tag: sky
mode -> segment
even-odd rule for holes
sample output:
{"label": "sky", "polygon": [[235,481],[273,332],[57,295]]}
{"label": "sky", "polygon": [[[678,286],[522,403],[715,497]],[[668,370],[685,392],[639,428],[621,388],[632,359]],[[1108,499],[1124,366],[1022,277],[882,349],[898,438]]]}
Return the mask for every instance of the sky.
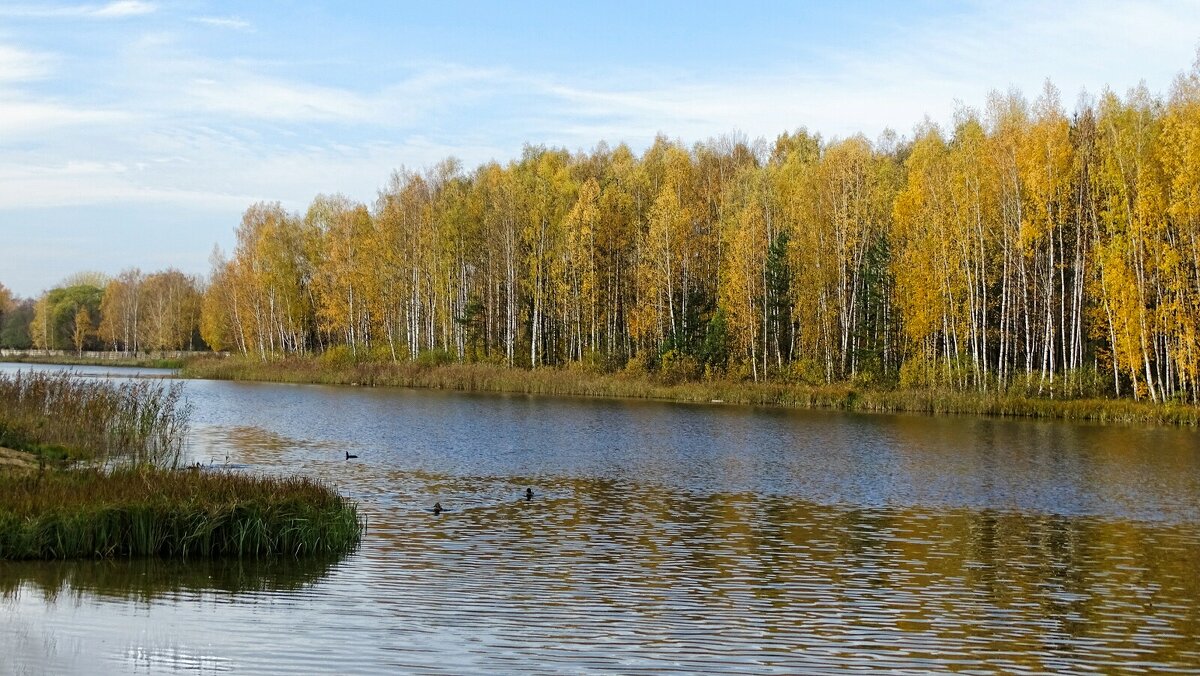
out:
{"label": "sky", "polygon": [[1200,0],[941,2],[623,2],[250,2],[122,0],[85,3],[0,0],[0,281],[20,296],[33,297],[83,269],[113,274],[129,267],[206,274],[214,245],[230,250],[242,211],[256,201],[276,201],[301,213],[316,194],[339,193],[369,204],[396,168],[422,169],[452,155],[469,167],[518,158],[525,143],[589,150],[602,140],[643,151],[659,132],[689,144],[732,133],[754,140],[805,127],[830,139],[860,133],[874,139],[887,127],[907,136],[925,118],[948,125],[957,106],[984,107],[989,91],[1017,88],[1034,100],[1050,78],[1071,110],[1082,92],[1126,91],[1144,81],[1153,93],[1166,95],[1176,74],[1191,68],[1200,45]]}

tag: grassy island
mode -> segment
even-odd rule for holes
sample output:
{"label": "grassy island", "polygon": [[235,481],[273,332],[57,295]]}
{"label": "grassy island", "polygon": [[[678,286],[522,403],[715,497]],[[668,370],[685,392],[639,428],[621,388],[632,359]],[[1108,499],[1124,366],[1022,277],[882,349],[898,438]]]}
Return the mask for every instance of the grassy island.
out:
{"label": "grassy island", "polygon": [[1017,389],[989,392],[958,391],[951,389],[864,388],[848,384],[814,385],[780,382],[751,382],[728,379],[678,379],[651,372],[626,370],[609,373],[575,368],[520,369],[484,364],[425,364],[418,362],[365,361],[333,364],[321,357],[292,356],[263,361],[252,357],[213,357],[196,357],[187,362],[181,372],[185,377],[214,379],[372,386],[390,386],[447,390],[565,396],[588,396],[754,405],[870,412],[907,412],[937,414],[964,414],[1116,422],[1200,425],[1200,408],[1181,402],[1156,403],[1126,399],[1039,396]]}
{"label": "grassy island", "polygon": [[117,382],[105,379],[81,379],[62,373],[20,373],[0,376],[0,559],[46,559],[148,556],[191,557],[326,554],[349,551],[360,541],[363,525],[355,504],[320,482],[305,478],[256,477],[238,473],[178,467],[190,411],[179,385],[152,381]]}

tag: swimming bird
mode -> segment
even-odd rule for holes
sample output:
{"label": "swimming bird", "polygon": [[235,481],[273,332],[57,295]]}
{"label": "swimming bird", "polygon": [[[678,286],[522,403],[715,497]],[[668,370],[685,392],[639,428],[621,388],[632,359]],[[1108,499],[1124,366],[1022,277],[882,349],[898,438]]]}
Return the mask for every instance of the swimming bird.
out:
{"label": "swimming bird", "polygon": [[525,493],[525,497],[526,501],[531,501],[533,498],[533,492],[531,488],[527,488],[526,492]]}
{"label": "swimming bird", "polygon": [[346,460],[353,459],[357,459],[359,455],[353,454],[352,454],[347,451],[345,454]]}
{"label": "swimming bird", "polygon": [[443,511],[444,511],[442,507],[439,502],[435,502],[435,504],[432,510],[435,515],[439,515]]}

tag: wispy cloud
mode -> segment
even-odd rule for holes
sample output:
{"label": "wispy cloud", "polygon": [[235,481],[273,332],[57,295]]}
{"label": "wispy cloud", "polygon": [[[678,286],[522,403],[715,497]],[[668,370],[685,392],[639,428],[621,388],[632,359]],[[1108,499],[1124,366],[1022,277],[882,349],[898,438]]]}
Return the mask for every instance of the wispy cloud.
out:
{"label": "wispy cloud", "polygon": [[130,115],[124,112],[84,107],[76,107],[58,102],[22,99],[0,93],[0,143],[19,141],[28,142],[49,130],[65,128],[84,129],[100,124],[112,124],[130,120]]}
{"label": "wispy cloud", "polygon": [[213,27],[247,32],[253,30],[253,26],[250,22],[234,16],[229,17],[207,16],[189,18],[190,22]]}
{"label": "wispy cloud", "polygon": [[53,57],[48,55],[29,51],[8,45],[0,44],[0,83],[9,82],[17,82],[41,79],[49,73]]}
{"label": "wispy cloud", "polygon": [[863,132],[872,137],[889,125],[904,131],[930,114],[935,121],[948,122],[960,100],[981,107],[989,90],[1014,87],[1035,98],[1047,77],[1060,87],[1067,106],[1082,89],[1094,92],[1110,84],[1120,91],[1147,77],[1161,93],[1175,73],[1190,64],[1189,52],[1200,37],[1200,5],[1193,1],[1092,3],[1067,0],[1062,3],[983,3],[964,15],[916,24],[887,42],[841,50],[819,68],[802,63],[764,69],[738,77],[712,78],[702,72],[668,79],[651,74],[598,83],[558,75],[528,78],[526,87],[546,101],[540,111],[555,142],[590,144],[601,138],[642,142],[660,131],[691,141],[741,128],[752,136],[770,136],[802,125],[831,137]]}
{"label": "wispy cloud", "polygon": [[0,7],[0,16],[27,18],[76,18],[109,19],[146,15],[158,10],[155,4],[141,0],[115,0],[104,5],[55,5],[51,4],[33,5],[23,4]]}
{"label": "wispy cloud", "polygon": [[245,73],[237,73],[227,77],[194,79],[185,89],[185,96],[201,109],[238,118],[284,121],[304,121],[349,122],[360,121],[370,115],[371,107],[366,98],[350,90],[281,80]]}
{"label": "wispy cloud", "polygon": [[244,122],[263,121],[286,123],[326,123],[343,125],[364,124],[382,127],[401,128],[420,123],[436,112],[455,107],[465,108],[529,85],[527,77],[497,69],[470,68],[451,64],[426,64],[411,69],[407,76],[372,90],[356,89],[344,86],[330,86],[270,75],[248,63],[204,60],[164,59],[157,76],[162,78],[167,70],[174,73],[173,79],[184,84],[174,93],[179,109],[201,110]]}
{"label": "wispy cloud", "polygon": [[156,5],[151,3],[138,0],[116,0],[105,5],[89,13],[93,16],[101,18],[112,18],[134,16],[142,15],[152,13],[156,10]]}

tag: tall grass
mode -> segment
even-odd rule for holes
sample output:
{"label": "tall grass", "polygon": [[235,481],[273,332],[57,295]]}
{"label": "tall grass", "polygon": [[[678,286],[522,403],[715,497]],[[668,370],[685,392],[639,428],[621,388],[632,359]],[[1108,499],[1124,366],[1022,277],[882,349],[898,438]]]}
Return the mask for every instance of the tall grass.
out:
{"label": "tall grass", "polygon": [[14,375],[0,374],[0,444],[42,456],[41,469],[0,471],[0,560],[146,556],[193,557],[328,554],[349,551],[359,542],[363,528],[355,505],[324,484],[305,478],[253,477],[234,473],[176,469],[188,427],[191,406],[183,399],[183,384],[151,380],[120,381],[80,378],[66,373],[20,372]]}
{"label": "tall grass", "polygon": [[593,396],[697,402],[718,401],[737,404],[879,412],[911,412],[935,414],[963,414],[1192,425],[1200,425],[1200,408],[1176,402],[1158,404],[1121,399],[1082,398],[1074,399],[1041,398],[1016,392],[986,393],[956,391],[942,388],[875,389],[859,388],[847,384],[809,385],[712,380],[671,382],[640,372],[599,373],[578,368],[523,370],[484,364],[425,365],[413,363],[365,362],[334,366],[316,358],[292,357],[271,361],[235,357],[227,358],[197,358],[189,361],[181,373],[186,377],[215,379],[405,387],[484,392],[499,392],[567,396]]}
{"label": "tall grass", "polygon": [[134,469],[98,470],[0,474],[0,559],[47,559],[149,556],[190,557],[294,555],[343,553],[356,547],[364,527],[355,504],[322,483],[306,478],[255,477],[231,472],[173,471]]}
{"label": "tall grass", "polygon": [[53,459],[69,458],[103,464],[147,464],[160,467],[171,467],[177,464],[187,432],[191,409],[183,396],[183,384],[152,380],[119,381],[78,377],[65,372],[18,372],[14,374],[0,374],[0,445],[31,452]]}

